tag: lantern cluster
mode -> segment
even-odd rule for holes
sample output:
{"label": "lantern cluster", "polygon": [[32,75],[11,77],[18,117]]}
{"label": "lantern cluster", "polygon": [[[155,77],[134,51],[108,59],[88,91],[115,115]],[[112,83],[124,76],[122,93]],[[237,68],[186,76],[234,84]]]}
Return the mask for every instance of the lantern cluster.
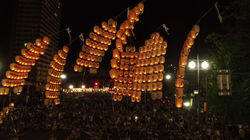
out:
{"label": "lantern cluster", "polygon": [[101,27],[97,26],[94,26],[93,30],[95,31],[89,33],[89,39],[88,37],[85,41],[85,45],[82,46],[82,51],[79,52],[79,57],[76,61],[76,65],[74,67],[74,71],[79,72],[81,72],[83,68],[83,67],[87,67],[91,69],[91,71],[96,71],[93,69],[98,69],[99,67],[99,65],[102,60],[102,58],[107,50],[108,50],[108,46],[111,45],[112,40],[114,40],[116,31],[117,22],[112,19],[110,19],[109,18],[108,23],[104,21],[101,23]]}
{"label": "lantern cluster", "polygon": [[24,85],[25,84],[25,80],[24,79],[28,78],[28,74],[31,70],[31,66],[34,66],[36,62],[39,58],[39,56],[44,54],[45,50],[49,44],[50,41],[48,37],[44,36],[42,40],[40,39],[36,39],[34,44],[31,43],[27,43],[26,48],[22,49],[21,51],[21,55],[16,56],[15,58],[15,62],[10,64],[10,70],[7,71],[5,75],[6,75],[6,78],[2,80],[2,86],[7,87],[19,87]]}
{"label": "lantern cluster", "polygon": [[128,11],[128,15],[127,20],[126,20],[123,22],[121,24],[118,31],[117,32],[116,37],[117,35],[116,44],[116,48],[120,51],[118,52],[123,52],[123,45],[126,45],[127,43],[127,37],[130,37],[131,35],[131,33],[134,28],[134,23],[139,21],[139,15],[141,15],[143,13],[144,9],[144,4],[142,3],[140,3],[135,6],[135,7]]}
{"label": "lantern cluster", "polygon": [[127,46],[124,52],[120,52],[117,48],[113,50],[113,59],[111,59],[111,65],[112,69],[110,71],[110,77],[115,80],[114,85],[115,87],[113,100],[118,101],[122,100],[122,96],[131,96],[131,102],[140,102],[141,98],[141,92],[151,92],[152,98],[153,100],[162,98],[162,93],[161,91],[163,87],[162,80],[163,82],[163,75],[165,59],[164,55],[166,54],[167,42],[165,42],[158,32],[151,35],[151,38],[145,41],[145,46],[140,47],[138,52],[135,51],[135,47]]}
{"label": "lantern cluster", "polygon": [[113,51],[113,57],[111,60],[111,65],[112,69],[110,71],[110,77],[116,82],[114,83],[115,89],[113,99],[115,101],[121,101],[123,96],[131,96],[131,102],[136,102],[134,101],[140,102],[141,98],[141,92],[133,89],[134,67],[135,69],[135,60],[138,59],[138,52],[135,52],[136,50],[134,46],[127,46],[124,52],[123,48],[124,47],[122,46],[127,44],[127,37],[131,37],[131,33],[134,28],[134,23],[138,21],[139,21],[139,15],[143,13],[144,9],[144,4],[142,3],[137,4],[135,7],[128,11],[128,15],[127,19],[123,22],[122,22],[116,35],[116,47]]}
{"label": "lantern cluster", "polygon": [[0,111],[0,124],[4,123],[3,122],[4,117],[5,118],[14,107],[15,104],[12,102],[8,104],[10,105],[5,107],[4,107],[2,111]]}
{"label": "lantern cluster", "polygon": [[152,93],[151,95],[153,100],[160,99],[162,98],[162,91],[161,91],[163,87],[162,80],[163,82],[163,75],[165,59],[166,50],[167,46],[167,42],[161,37],[159,33],[152,33],[151,38],[145,41],[145,46],[140,47],[139,50],[139,54],[138,58],[135,62],[136,67],[134,71],[135,75],[134,80],[134,86],[140,91],[147,91]]}
{"label": "lantern cluster", "polygon": [[183,90],[184,84],[185,68],[187,64],[188,57],[190,50],[194,43],[194,41],[198,34],[200,30],[199,26],[198,25],[194,25],[190,32],[188,34],[181,51],[179,62],[179,68],[177,72],[177,78],[175,82],[176,90],[175,103],[177,108],[181,108],[183,103],[182,97],[184,96],[184,88]]}
{"label": "lantern cluster", "polygon": [[[62,50],[58,50],[58,53],[54,55],[53,60],[52,62],[51,60],[50,67],[51,67],[48,72],[47,83],[45,86],[46,92],[45,91],[46,100],[48,100],[53,99],[55,104],[56,104],[60,103],[59,98],[59,93],[61,81],[61,75],[64,70],[64,67],[66,63],[66,60],[69,49],[67,46],[63,46],[63,48]],[[56,101],[54,100],[55,98],[56,100]]]}
{"label": "lantern cluster", "polygon": [[135,47],[133,46],[127,46],[125,50],[125,52],[121,52],[121,55],[119,54],[117,56],[121,56],[120,59],[119,59],[116,57],[116,53],[120,53],[118,50],[119,49],[114,49],[113,54],[114,57],[113,58],[111,61],[111,65],[112,69],[110,71],[110,77],[115,80],[114,84],[115,88],[113,99],[115,101],[120,101],[122,100],[122,96],[131,96],[131,101],[134,102],[140,102],[141,98],[141,92],[134,89],[133,85],[135,64],[135,60],[138,59],[138,52],[135,52]]}

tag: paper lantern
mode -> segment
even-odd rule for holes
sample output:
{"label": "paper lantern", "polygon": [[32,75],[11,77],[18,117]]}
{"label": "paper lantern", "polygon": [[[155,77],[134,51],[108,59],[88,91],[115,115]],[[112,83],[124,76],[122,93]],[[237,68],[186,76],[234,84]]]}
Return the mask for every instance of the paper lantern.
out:
{"label": "paper lantern", "polygon": [[140,14],[142,14],[144,10],[144,5],[141,1],[140,3],[137,4],[139,5],[137,5],[140,11]]}
{"label": "paper lantern", "polygon": [[199,25],[194,25],[192,29],[193,30],[196,32],[196,37],[200,31],[200,29]]}
{"label": "paper lantern", "polygon": [[162,46],[165,50],[167,47],[167,42],[165,41],[163,41]]}
{"label": "paper lantern", "polygon": [[182,108],[183,102],[182,98],[175,97],[175,103],[177,108]]}
{"label": "paper lantern", "polygon": [[121,59],[120,58],[120,54],[118,49],[114,49],[113,52],[113,58]]}
{"label": "paper lantern", "polygon": [[113,95],[113,101],[117,102],[115,101],[117,101],[117,96],[115,95]]}
{"label": "paper lantern", "polygon": [[154,73],[158,73],[159,72],[159,68],[156,64],[154,67],[153,65],[153,69]]}
{"label": "paper lantern", "polygon": [[152,92],[151,95],[152,100],[156,100],[157,99],[157,95],[156,92]]}
{"label": "paper lantern", "polygon": [[157,82],[157,90],[162,90],[163,86],[162,82]]}
{"label": "paper lantern", "polygon": [[192,46],[194,43],[194,39],[190,37],[186,39],[185,43],[190,46]]}
{"label": "paper lantern", "polygon": [[155,91],[157,90],[157,83],[155,82],[156,83],[152,83],[152,90]]}
{"label": "paper lantern", "polygon": [[161,74],[164,70],[164,65],[157,65],[158,66],[158,70]]}
{"label": "paper lantern", "polygon": [[121,101],[122,100],[122,96],[120,95],[118,95],[117,98],[118,101]]}
{"label": "paper lantern", "polygon": [[123,76],[124,72],[122,71],[118,71],[118,75],[121,76]]}
{"label": "paper lantern", "polygon": [[60,99],[54,99],[54,104],[56,105],[60,104]]}
{"label": "paper lantern", "polygon": [[11,108],[13,108],[15,104],[12,102],[9,104],[10,109]]}
{"label": "paper lantern", "polygon": [[127,77],[129,76],[129,72],[128,71],[124,71],[124,77],[128,78]]}
{"label": "paper lantern", "polygon": [[111,67],[114,69],[118,69],[119,68],[117,64],[117,60],[115,59],[111,59]]}
{"label": "paper lantern", "polygon": [[185,75],[185,68],[183,67],[179,67],[179,69],[177,71],[177,77],[182,78],[183,79]]}
{"label": "paper lantern", "polygon": [[[42,45],[42,40],[39,38],[35,40],[35,45],[39,47]],[[28,45],[28,44],[27,43],[27,45]]]}
{"label": "paper lantern", "polygon": [[67,46],[63,46],[63,51],[66,53],[68,53],[69,49],[69,47]]}
{"label": "paper lantern", "polygon": [[124,70],[124,68],[125,66],[121,64],[120,66],[120,70]]}
{"label": "paper lantern", "polygon": [[184,89],[182,88],[176,88],[176,97],[179,97],[180,98],[184,96]]}
{"label": "paper lantern", "polygon": [[163,93],[161,91],[157,91],[156,93],[155,91],[156,97],[156,99],[162,99],[162,97]]}
{"label": "paper lantern", "polygon": [[183,46],[182,52],[183,50],[183,55],[188,56],[190,51],[190,48],[186,47],[188,46]]}
{"label": "paper lantern", "polygon": [[47,45],[51,44],[50,43],[50,39],[46,36],[43,37],[43,42]]}
{"label": "paper lantern", "polygon": [[129,84],[133,83],[133,78],[128,78],[128,83],[131,83]]}
{"label": "paper lantern", "polygon": [[158,81],[163,81],[163,74],[162,73],[158,73],[157,75],[158,77]]}
{"label": "paper lantern", "polygon": [[147,87],[146,84],[142,84],[141,86],[141,90],[144,91],[146,91]]}
{"label": "paper lantern", "polygon": [[152,83],[148,83],[146,84],[147,88],[147,91],[152,91],[152,87],[153,89],[152,85],[153,87]]}
{"label": "paper lantern", "polygon": [[188,57],[184,57],[182,56],[179,61],[179,66],[182,67],[186,67],[187,63],[187,61]]}
{"label": "paper lantern", "polygon": [[177,87],[183,87],[184,85],[184,79],[177,77],[175,85]]}
{"label": "paper lantern", "polygon": [[158,75],[156,74],[151,74],[153,79],[151,80],[154,82],[156,82],[158,79]]}

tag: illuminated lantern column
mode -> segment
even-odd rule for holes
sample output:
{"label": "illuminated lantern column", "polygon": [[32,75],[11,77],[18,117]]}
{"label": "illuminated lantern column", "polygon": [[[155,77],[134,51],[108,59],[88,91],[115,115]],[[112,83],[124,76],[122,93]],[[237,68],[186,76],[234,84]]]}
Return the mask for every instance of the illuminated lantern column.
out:
{"label": "illuminated lantern column", "polygon": [[[22,91],[22,87],[25,83],[25,81],[24,79],[28,78],[28,74],[31,70],[31,66],[34,66],[36,61],[37,60],[38,60],[40,55],[43,55],[45,50],[49,44],[50,41],[48,37],[44,37],[43,40],[39,39],[36,39],[35,44],[29,43],[27,44],[26,48],[22,49],[21,52],[21,56],[19,55],[15,57],[15,62],[10,64],[10,70],[6,71],[6,78],[4,79],[2,79],[2,86],[7,88],[11,87],[15,87],[15,89],[14,91],[20,92]],[[4,95],[9,94],[6,92],[10,90],[5,90]],[[1,93],[0,93],[1,96],[3,94]]]}
{"label": "illuminated lantern column", "polygon": [[89,33],[89,39],[88,37],[85,41],[85,45],[82,46],[82,51],[79,52],[79,57],[76,61],[76,65],[74,67],[74,71],[77,72],[81,72],[84,66],[90,68],[90,73],[96,73],[101,61],[102,61],[102,58],[107,50],[108,50],[108,46],[112,45],[111,44],[111,41],[115,39],[115,37],[117,22],[112,19],[109,19],[107,24],[107,22],[103,21],[101,24],[102,27],[94,26],[93,30],[94,31]]}
{"label": "illuminated lantern column", "polygon": [[184,84],[185,70],[187,63],[188,57],[190,50],[194,43],[194,39],[196,38],[199,33],[200,29],[198,25],[194,25],[190,32],[188,34],[181,51],[179,62],[179,68],[177,72],[177,78],[175,83],[176,89],[175,103],[177,108],[181,108],[183,103],[183,99],[182,98],[184,95]]}
{"label": "illuminated lantern column", "polygon": [[138,3],[135,7],[128,11],[128,15],[127,20],[126,20],[123,22],[121,24],[118,31],[117,32],[116,37],[117,35],[116,42],[116,48],[120,51],[118,52],[122,52],[124,51],[122,46],[127,44],[127,37],[130,37],[132,30],[133,32],[135,22],[138,22],[139,20],[139,15],[141,15],[143,13],[144,9],[144,5],[141,1],[141,3]]}
{"label": "illuminated lantern column", "polygon": [[[118,76],[117,77],[112,74],[112,71],[116,71],[112,69],[110,75],[112,79],[114,79],[116,88],[114,93],[115,95],[113,99],[115,101],[116,101],[123,98],[118,98],[123,95],[128,95],[128,96],[132,95],[133,91],[132,90],[132,84],[130,84],[133,77],[132,65],[129,63],[131,63],[129,54],[133,55],[134,57],[135,47],[130,53],[129,50],[129,46],[125,52],[124,53],[123,46],[127,44],[127,37],[130,37],[131,33],[131,32],[134,28],[134,23],[138,21],[139,21],[139,15],[143,13],[144,7],[143,3],[139,3],[139,4],[130,10],[128,11],[128,15],[127,20],[121,23],[119,29],[116,34],[116,47],[113,51],[113,58],[111,61],[111,67],[117,71],[118,72]],[[130,73],[132,77],[129,77]],[[132,64],[133,62],[135,60],[132,60]],[[129,85],[129,87],[125,86]]]}
{"label": "illuminated lantern column", "polygon": [[159,33],[152,33],[151,38],[145,41],[145,46],[140,47],[139,50],[139,55],[135,62],[136,66],[135,70],[134,71],[135,75],[134,82],[134,89],[137,89],[137,91],[146,92],[146,91],[151,92],[151,95],[153,100],[160,99],[162,98],[162,91],[161,91],[163,87],[162,80],[163,82],[163,75],[165,59],[164,55],[166,54],[167,42],[165,42]]}
{"label": "illuminated lantern column", "polygon": [[54,55],[53,60],[50,64],[50,68],[48,72],[47,83],[45,87],[46,91],[45,94],[46,98],[45,100],[45,104],[48,105],[52,103],[53,100],[55,105],[60,104],[59,94],[60,90],[61,80],[61,75],[64,70],[64,66],[66,65],[66,60],[69,49],[67,46],[63,46],[63,49],[58,51],[58,53]]}
{"label": "illuminated lantern column", "polygon": [[[22,87],[25,83],[25,79],[28,78],[28,74],[31,70],[31,66],[35,65],[36,60],[38,60],[40,55],[43,55],[50,42],[49,38],[45,36],[42,41],[41,39],[35,39],[35,45],[29,42],[25,48],[21,50],[21,55],[16,56],[15,58],[15,62],[11,63],[10,66],[10,70],[6,71],[5,76],[6,74],[6,78],[2,79],[2,86],[4,87],[0,87],[0,95],[8,95],[11,87],[12,88],[14,93],[18,93],[22,92]],[[3,111],[0,112],[0,125],[2,122],[2,118],[3,118],[8,115],[9,111],[14,107],[14,103],[10,103],[8,107],[4,107]]]}

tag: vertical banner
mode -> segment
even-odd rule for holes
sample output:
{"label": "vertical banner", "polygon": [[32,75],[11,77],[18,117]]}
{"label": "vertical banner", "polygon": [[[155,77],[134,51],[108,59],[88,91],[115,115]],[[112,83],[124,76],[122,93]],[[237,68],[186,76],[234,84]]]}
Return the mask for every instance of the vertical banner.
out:
{"label": "vertical banner", "polygon": [[231,78],[230,71],[225,69],[221,70],[216,71],[218,72],[217,77],[218,91],[218,95],[222,96],[227,95],[232,95],[231,90]]}

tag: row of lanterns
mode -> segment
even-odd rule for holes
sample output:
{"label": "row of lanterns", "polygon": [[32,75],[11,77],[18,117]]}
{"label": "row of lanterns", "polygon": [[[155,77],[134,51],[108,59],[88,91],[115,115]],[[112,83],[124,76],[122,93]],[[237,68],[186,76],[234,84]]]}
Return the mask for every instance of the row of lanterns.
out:
{"label": "row of lanterns", "polygon": [[89,33],[89,39],[88,37],[85,41],[85,45],[82,46],[82,50],[79,54],[79,58],[76,60],[76,64],[74,67],[74,71],[77,72],[81,72],[83,69],[83,67],[87,67],[90,68],[90,73],[95,73],[99,67],[100,62],[102,61],[102,57],[105,55],[105,51],[109,50],[108,49],[108,46],[111,45],[111,41],[115,39],[116,30],[117,22],[112,19],[110,19],[109,18],[108,23],[104,21],[101,24],[101,28],[97,26],[94,26],[93,30],[94,31]]}
{"label": "row of lanterns", "polygon": [[48,72],[47,83],[45,86],[46,91],[45,94],[46,98],[45,103],[46,104],[51,100],[57,100],[53,102],[56,104],[59,104],[60,102],[59,97],[59,93],[61,81],[61,75],[64,70],[64,65],[65,67],[67,55],[69,51],[69,47],[67,46],[63,46],[62,50],[58,50],[58,54],[55,54],[53,58],[53,61],[51,61],[50,66],[51,67]]}
{"label": "row of lanterns", "polygon": [[141,91],[129,90],[119,89],[114,91],[113,100],[116,101],[121,101],[124,95],[125,96],[129,96],[131,98],[131,102],[140,102],[141,100]]}
{"label": "row of lanterns", "polygon": [[35,44],[30,43],[27,43],[26,48],[22,49],[21,51],[21,55],[16,56],[15,59],[16,62],[10,64],[10,70],[6,71],[5,76],[6,74],[6,78],[4,79],[2,79],[2,86],[7,87],[17,87],[22,86],[25,84],[25,80],[24,79],[28,78],[28,74],[31,70],[31,66],[34,66],[36,62],[36,60],[38,60],[40,55],[44,54],[45,49],[46,49],[49,44],[50,41],[48,37],[44,36],[42,40],[38,38],[38,39],[35,40]]}
{"label": "row of lanterns", "polygon": [[103,50],[101,50],[89,47],[85,45],[83,45],[82,48],[82,52],[79,53],[79,57],[83,52],[85,53],[97,56],[99,56],[103,57],[105,53]]}
{"label": "row of lanterns", "polygon": [[200,30],[200,27],[198,25],[194,25],[191,30],[188,34],[181,51],[179,62],[179,68],[177,72],[177,78],[175,82],[176,90],[175,103],[177,108],[181,108],[183,103],[183,99],[182,98],[184,95],[184,84],[185,68],[187,64],[188,56],[191,48],[194,43],[194,40],[197,36]]}
{"label": "row of lanterns", "polygon": [[93,62],[86,60],[78,58],[76,61],[76,65],[77,63],[76,67],[78,64],[78,66],[82,66],[87,67],[94,68],[98,69],[99,67],[99,63]]}
{"label": "row of lanterns", "polygon": [[102,61],[102,57],[90,54],[82,52],[79,53],[79,58],[82,59],[89,60],[87,61],[101,62]]}

